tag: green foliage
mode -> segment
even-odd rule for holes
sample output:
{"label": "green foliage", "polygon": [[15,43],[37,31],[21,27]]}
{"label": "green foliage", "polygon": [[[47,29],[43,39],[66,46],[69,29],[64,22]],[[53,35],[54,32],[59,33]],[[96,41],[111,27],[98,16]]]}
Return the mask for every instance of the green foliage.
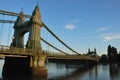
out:
{"label": "green foliage", "polygon": [[109,62],[108,61],[108,58],[106,54],[103,54],[100,59],[100,62],[105,63]]}
{"label": "green foliage", "polygon": [[107,54],[108,56],[109,62],[117,62],[118,60],[118,55],[119,57],[117,50],[117,48],[113,47],[110,46],[112,45],[109,45],[107,50]]}

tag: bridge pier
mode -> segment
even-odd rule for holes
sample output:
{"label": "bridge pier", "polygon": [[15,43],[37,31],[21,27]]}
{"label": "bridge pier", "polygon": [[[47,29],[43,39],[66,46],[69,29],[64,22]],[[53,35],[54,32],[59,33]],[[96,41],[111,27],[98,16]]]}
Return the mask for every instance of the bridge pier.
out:
{"label": "bridge pier", "polygon": [[47,76],[47,68],[45,66],[46,57],[48,56],[44,55],[40,54],[42,55],[34,56],[32,56],[31,61],[31,67],[33,75],[34,76],[36,77],[39,76],[37,77],[42,76]]}
{"label": "bridge pier", "polygon": [[8,80],[15,75],[16,75],[15,77],[19,76],[20,75],[24,75],[22,74],[29,76],[27,77],[31,77],[31,74],[33,79],[33,80],[37,80],[42,79],[47,80],[47,68],[45,67],[45,63],[47,56],[42,54],[41,54],[37,56],[33,56],[19,57],[5,57],[5,60],[3,68],[2,75],[4,79],[8,79]]}

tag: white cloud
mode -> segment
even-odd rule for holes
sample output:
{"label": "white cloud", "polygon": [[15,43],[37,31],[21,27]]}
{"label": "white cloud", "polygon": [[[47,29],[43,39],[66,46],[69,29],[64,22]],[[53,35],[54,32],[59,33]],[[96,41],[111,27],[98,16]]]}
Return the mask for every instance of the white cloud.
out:
{"label": "white cloud", "polygon": [[116,34],[113,34],[107,35],[103,37],[103,41],[105,42],[113,40],[117,40],[120,39],[120,33]]}
{"label": "white cloud", "polygon": [[97,28],[96,32],[100,32],[105,31],[110,29],[110,27],[103,27],[98,29]]}
{"label": "white cloud", "polygon": [[76,27],[72,24],[69,24],[64,27],[69,30],[72,30]]}
{"label": "white cloud", "polygon": [[73,30],[75,27],[75,25],[74,24],[80,21],[77,19],[75,19],[71,21],[72,22],[66,25],[65,24],[65,28],[69,30]]}
{"label": "white cloud", "polygon": [[106,34],[102,34],[96,37],[98,38],[102,38],[103,41],[106,42],[114,40],[120,40],[120,33],[110,33]]}

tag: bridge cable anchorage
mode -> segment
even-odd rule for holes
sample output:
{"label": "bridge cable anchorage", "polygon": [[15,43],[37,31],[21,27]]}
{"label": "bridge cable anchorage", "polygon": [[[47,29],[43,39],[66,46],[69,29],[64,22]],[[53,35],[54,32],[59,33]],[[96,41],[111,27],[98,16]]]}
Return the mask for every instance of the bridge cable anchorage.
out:
{"label": "bridge cable anchorage", "polygon": [[[19,17],[17,16],[21,15],[18,13],[12,12],[1,10],[0,9],[0,14],[4,15],[13,16]],[[27,18],[32,18],[32,16],[30,15],[23,15]]]}
{"label": "bridge cable anchorage", "polygon": [[40,38],[42,41],[53,48],[62,53],[68,55],[68,53],[66,53],[63,51],[57,48],[42,38]]}
{"label": "bridge cable anchorage", "polygon": [[56,36],[46,25],[42,22],[43,27],[47,29],[54,37],[66,47],[73,52],[77,54],[80,54],[74,50],[67,45],[60,39],[58,39],[60,38]]}

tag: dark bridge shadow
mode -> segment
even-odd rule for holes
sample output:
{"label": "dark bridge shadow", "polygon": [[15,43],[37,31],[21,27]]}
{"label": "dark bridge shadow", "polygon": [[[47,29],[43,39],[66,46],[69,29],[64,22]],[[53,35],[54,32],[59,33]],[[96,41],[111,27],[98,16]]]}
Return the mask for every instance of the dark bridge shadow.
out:
{"label": "dark bridge shadow", "polygon": [[[21,57],[23,58],[15,57],[6,57],[5,60],[4,67],[3,65],[2,77],[3,79],[1,80],[47,80],[47,76],[40,76],[34,75],[32,70],[30,66],[30,58],[28,57]],[[41,72],[40,74],[42,75]]]}
{"label": "dark bridge shadow", "polygon": [[3,70],[2,74],[3,76],[3,80],[32,80],[32,73],[30,68],[21,66],[22,67],[15,66],[17,67],[10,66],[6,66],[8,67],[4,67]]}
{"label": "dark bridge shadow", "polygon": [[[3,80],[32,80],[32,72],[30,67],[21,63],[26,62],[25,60],[27,59],[23,59],[23,61],[21,60],[20,62],[19,58],[13,58],[12,63],[10,59],[10,61],[6,61],[4,64],[2,74]],[[14,63],[18,62],[17,63],[17,64]]]}

